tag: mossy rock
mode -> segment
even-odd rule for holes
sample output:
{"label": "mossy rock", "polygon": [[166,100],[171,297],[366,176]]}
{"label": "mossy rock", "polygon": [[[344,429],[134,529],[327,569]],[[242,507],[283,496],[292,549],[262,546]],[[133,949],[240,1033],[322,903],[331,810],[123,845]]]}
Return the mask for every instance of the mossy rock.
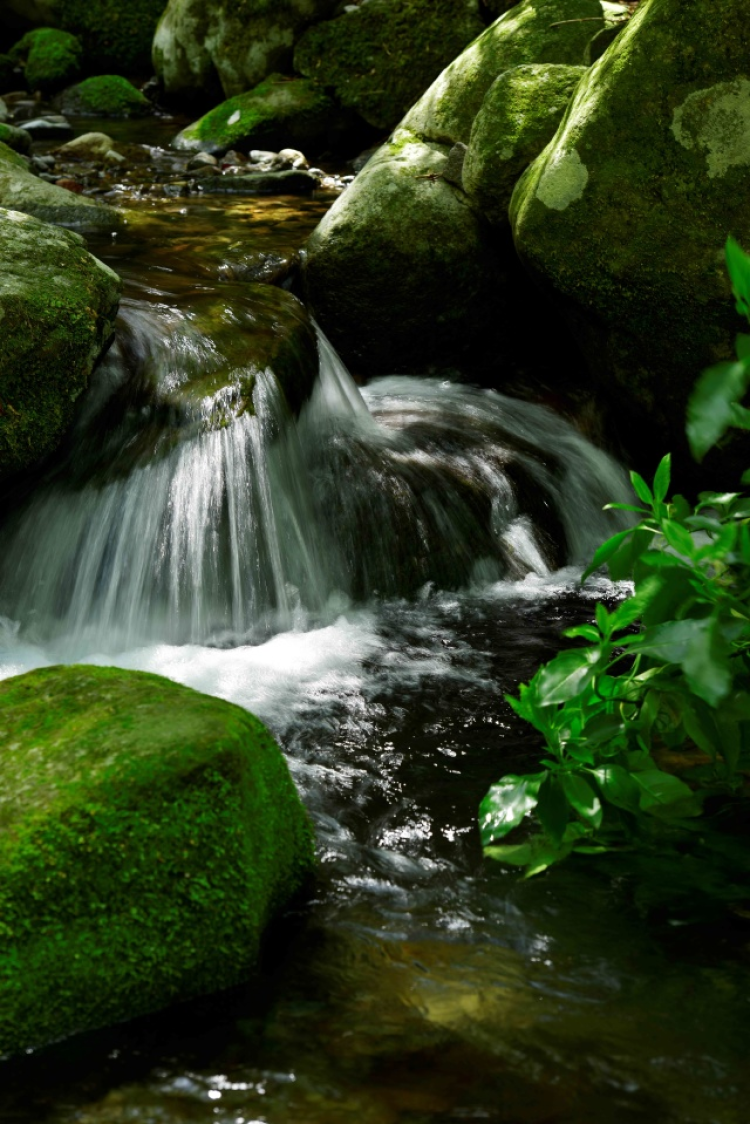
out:
{"label": "mossy rock", "polygon": [[3,146],[12,150],[17,153],[28,154],[31,150],[31,137],[29,133],[22,129],[5,123],[0,123],[0,142]]}
{"label": "mossy rock", "polygon": [[318,24],[304,34],[295,48],[294,63],[298,71],[333,89],[342,104],[355,110],[371,125],[380,129],[391,129],[447,64],[484,30],[477,0],[444,0],[439,5],[433,0],[370,0],[365,4],[348,11],[334,20]]}
{"label": "mossy rock", "polygon": [[82,47],[78,37],[55,28],[38,28],[26,33],[10,51],[11,58],[23,63],[26,82],[30,90],[39,90],[47,96],[73,82],[81,71]]}
{"label": "mossy rock", "polygon": [[162,82],[167,97],[179,98],[183,102],[209,96],[216,100],[222,96],[232,97],[254,87],[273,71],[290,68],[294,43],[305,28],[331,15],[339,0],[169,0],[158,26],[153,43],[153,67]]}
{"label": "mossy rock", "polygon": [[[0,209],[0,469],[0,482],[41,462],[57,448],[74,414],[75,402],[87,385],[92,368],[112,333],[121,284],[116,274],[87,252],[81,236],[46,224],[19,212]],[[0,194],[4,174],[0,170]]]}
{"label": "mossy rock", "polygon": [[25,159],[0,140],[0,207],[24,212],[46,222],[71,227],[88,232],[117,229],[123,221],[119,212],[91,198],[74,193],[43,180],[31,173]]}
{"label": "mossy rock", "polygon": [[180,132],[173,142],[175,148],[191,151],[204,151],[217,155],[234,148],[246,152],[256,148],[277,149],[291,147],[313,151],[336,144],[345,134],[350,124],[350,114],[340,108],[322,88],[308,78],[287,79],[277,73],[246,93],[228,99]]}
{"label": "mossy rock", "polygon": [[[164,8],[164,0],[94,0],[46,0],[41,4],[37,1],[37,6],[47,10],[48,16],[46,22],[77,35],[83,44],[85,65],[87,72],[104,73],[113,70],[130,75],[149,75],[151,46],[159,18]],[[28,0],[8,0],[21,16],[28,16]]]}
{"label": "mossy rock", "polygon": [[443,366],[458,362],[481,347],[502,317],[502,292],[505,282],[485,226],[462,191],[442,177],[449,155],[446,146],[423,142],[401,128],[381,147],[322,220],[308,242],[303,274],[304,290],[315,316],[345,358],[359,373],[378,374],[394,371],[423,371],[432,364]]}
{"label": "mossy rock", "polygon": [[582,80],[557,134],[520,180],[513,195],[511,211],[517,249],[526,266],[565,312],[604,394],[613,396],[624,445],[649,473],[658,454],[671,449],[684,467],[688,462],[684,433],[686,400],[697,376],[707,365],[734,354],[734,335],[743,326],[735,312],[723,260],[723,245],[729,232],[750,249],[750,74],[750,37],[741,0],[715,0],[709,5],[681,0],[648,0]]}
{"label": "mossy rock", "polygon": [[585,67],[554,64],[529,64],[512,68],[499,76],[490,87],[475,119],[463,167],[462,181],[464,189],[484,216],[494,225],[505,225],[508,221],[508,208],[515,183],[523,171],[553,137],[578,83],[586,72]]}
{"label": "mossy rock", "polygon": [[42,669],[0,683],[0,728],[4,753],[0,762],[0,1054],[15,1054],[74,1033],[128,1019],[187,998],[236,985],[250,978],[266,925],[311,874],[313,855],[310,826],[280,751],[263,725],[245,710],[150,674],[99,667],[72,666]]}
{"label": "mossy rock", "polygon": [[472,124],[489,87],[502,72],[516,66],[529,63],[583,64],[586,46],[598,19],[605,27],[605,14],[600,0],[523,0],[492,24],[445,69],[406,116],[403,125],[422,138],[444,143],[469,142]]}
{"label": "mossy rock", "polygon": [[65,115],[122,118],[143,117],[153,114],[153,107],[149,100],[126,79],[118,75],[100,75],[86,79],[82,82],[65,90],[59,99],[59,107]]}

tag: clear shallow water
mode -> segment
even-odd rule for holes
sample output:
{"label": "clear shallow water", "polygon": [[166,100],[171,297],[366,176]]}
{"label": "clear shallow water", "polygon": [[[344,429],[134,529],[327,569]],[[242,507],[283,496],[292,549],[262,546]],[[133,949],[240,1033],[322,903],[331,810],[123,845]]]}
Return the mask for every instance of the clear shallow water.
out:
{"label": "clear shallow water", "polygon": [[[652,1121],[738,1124],[746,1119],[750,929],[742,906],[695,890],[695,862],[686,857],[649,878],[636,861],[569,864],[529,883],[482,858],[475,824],[476,806],[493,779],[533,759],[534,743],[502,698],[558,648],[560,629],[591,615],[595,596],[619,596],[606,582],[579,591],[575,566],[557,571],[550,537],[564,535],[573,560],[605,533],[596,513],[617,479],[558,422],[530,407],[439,382],[387,379],[364,392],[374,422],[335,367],[295,434],[325,546],[316,597],[278,581],[260,629],[232,630],[232,621],[199,621],[190,643],[179,642],[179,619],[144,607],[120,633],[106,613],[72,611],[70,597],[44,599],[54,551],[37,573],[46,532],[60,510],[77,534],[70,556],[85,558],[101,526],[103,486],[52,481],[26,511],[31,547],[23,555],[34,588],[26,606],[5,580],[0,588],[0,676],[48,663],[81,659],[155,671],[249,707],[274,730],[316,825],[321,869],[313,894],[272,938],[260,976],[245,989],[0,1065],[0,1120],[9,1124],[174,1124],[191,1121],[410,1124],[471,1120],[524,1124]],[[487,528],[479,547],[449,556],[463,574],[448,591],[429,579],[435,525],[459,540],[482,516]],[[381,574],[357,571],[353,560],[369,555],[412,564],[405,590],[377,592]],[[133,263],[130,296],[151,304],[149,273]],[[380,501],[402,517],[394,540]],[[99,596],[117,571],[97,567]],[[434,498],[447,487],[456,501],[447,512]],[[176,288],[189,284],[183,265],[172,263]],[[5,527],[4,564],[19,541]],[[284,443],[271,425],[268,447],[277,455]],[[166,474],[166,493],[180,472],[179,457]],[[376,514],[364,532],[361,512],[371,506]]]}

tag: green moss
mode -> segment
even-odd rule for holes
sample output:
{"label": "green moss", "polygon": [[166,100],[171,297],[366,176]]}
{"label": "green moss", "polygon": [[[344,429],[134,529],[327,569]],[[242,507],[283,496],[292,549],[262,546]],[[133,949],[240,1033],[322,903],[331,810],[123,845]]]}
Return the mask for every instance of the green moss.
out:
{"label": "green moss", "polygon": [[0,244],[3,248],[0,275],[0,481],[39,462],[56,448],[73,417],[76,400],[87,385],[90,371],[113,327],[119,293],[119,278],[88,253],[80,236],[50,226],[28,216],[0,209]]}
{"label": "green moss", "polygon": [[101,73],[113,70],[130,75],[148,75],[151,70],[151,46],[159,18],[164,10],[165,0],[97,0],[57,0],[55,11],[56,20],[61,28],[75,33],[83,44],[85,70]]}
{"label": "green moss", "polygon": [[85,1029],[135,1016],[184,998],[234,985],[250,976],[265,925],[308,876],[313,860],[310,828],[280,751],[259,721],[243,710],[149,674],[76,666],[38,671],[0,683],[0,728],[4,750],[0,766],[0,1053],[12,1053]]}
{"label": "green moss", "polygon": [[0,141],[3,146],[3,153],[8,149],[25,154],[30,152],[31,148],[31,135],[24,130],[4,123],[0,123]]}
{"label": "green moss", "polygon": [[286,79],[280,75],[272,75],[252,90],[229,99],[183,130],[174,141],[176,147],[184,149],[199,149],[218,154],[233,148],[246,151],[256,148],[317,145],[341,124],[341,116],[335,104],[317,84],[307,79]]}
{"label": "green moss", "polygon": [[51,93],[74,81],[81,69],[82,47],[76,36],[55,28],[37,28],[27,33],[11,50],[11,58],[24,63],[26,81],[30,90],[40,90],[45,94]]}
{"label": "green moss", "polygon": [[149,116],[153,111],[150,101],[126,79],[118,75],[101,75],[92,77],[65,91],[62,101],[63,112],[75,115],[123,118]]}
{"label": "green moss", "polygon": [[462,0],[444,0],[440,5],[431,0],[369,0],[366,4],[331,21],[316,25],[303,35],[296,47],[294,59],[296,69],[327,86],[333,87],[342,103],[354,109],[371,125],[385,129],[392,128],[447,64],[484,30],[477,7]]}
{"label": "green moss", "polygon": [[11,127],[0,125],[0,167],[3,165],[21,169],[27,173],[30,167],[24,157],[17,152],[6,143],[3,138],[3,129],[5,128],[12,138],[13,133],[21,130],[15,130]]}

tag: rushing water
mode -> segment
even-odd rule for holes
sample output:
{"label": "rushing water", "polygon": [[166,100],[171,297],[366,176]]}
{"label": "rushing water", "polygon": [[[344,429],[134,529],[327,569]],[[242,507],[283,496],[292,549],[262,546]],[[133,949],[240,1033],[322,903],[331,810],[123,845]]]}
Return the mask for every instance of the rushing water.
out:
{"label": "rushing water", "polygon": [[[189,317],[192,278],[184,271],[196,249],[296,238],[320,205],[269,201],[229,213],[165,203],[148,212],[145,235],[101,249],[127,276],[120,335],[139,346],[114,348],[92,386],[70,459],[19,506],[4,526],[0,576],[0,676],[73,659],[155,671],[250,708],[273,728],[316,825],[320,865],[314,896],[274,937],[258,978],[246,988],[0,1066],[0,1120],[9,1124],[171,1124],[188,1123],[421,1124],[468,1120],[526,1124],[651,1121],[740,1124],[747,1104],[748,911],[697,891],[699,869],[689,858],[648,872],[632,861],[568,864],[530,882],[481,858],[475,809],[489,782],[533,758],[534,744],[502,699],[558,646],[560,629],[591,615],[594,598],[618,595],[604,580],[578,588],[579,564],[613,526],[601,504],[623,492],[622,470],[547,409],[445,380],[380,379],[359,391],[322,337],[318,386],[297,420],[289,415],[271,372],[258,372],[255,410],[218,429],[204,423],[176,432],[149,457],[131,457],[132,417],[113,427],[108,470],[91,447],[105,409],[132,375],[132,356],[147,351],[158,385],[172,384],[192,365],[210,364],[218,344]],[[155,243],[159,271],[149,264],[146,242]]]}

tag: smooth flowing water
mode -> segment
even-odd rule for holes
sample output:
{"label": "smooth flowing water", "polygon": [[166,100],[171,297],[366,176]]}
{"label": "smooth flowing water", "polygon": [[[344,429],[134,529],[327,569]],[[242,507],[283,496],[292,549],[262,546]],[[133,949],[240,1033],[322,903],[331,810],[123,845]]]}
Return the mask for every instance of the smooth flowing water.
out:
{"label": "smooth flowing water", "polygon": [[710,879],[690,858],[645,868],[635,859],[569,863],[530,882],[482,858],[475,821],[478,802],[493,779],[534,759],[535,743],[502,699],[558,648],[561,628],[591,616],[595,598],[620,595],[601,578],[579,588],[580,563],[613,526],[601,504],[624,493],[622,470],[546,408],[441,379],[382,378],[359,390],[321,336],[318,385],[296,420],[285,405],[271,371],[256,370],[255,408],[216,428],[211,423],[215,402],[200,401],[189,425],[154,411],[123,392],[146,366],[160,394],[215,361],[222,342],[197,326],[193,302],[208,292],[235,293],[236,275],[211,271],[248,253],[295,252],[327,202],[256,201],[224,208],[162,200],[142,211],[129,236],[96,247],[127,279],[118,342],[97,374],[66,460],[8,518],[0,531],[0,676],[59,661],[83,660],[154,671],[246,706],[270,725],[283,749],[318,832],[319,873],[313,896],[274,933],[258,976],[248,987],[0,1065],[0,1119],[8,1124],[167,1124],[211,1120],[221,1124],[418,1124],[470,1120],[525,1124],[652,1121],[736,1124],[746,1119],[750,931],[744,906],[704,890]]}

